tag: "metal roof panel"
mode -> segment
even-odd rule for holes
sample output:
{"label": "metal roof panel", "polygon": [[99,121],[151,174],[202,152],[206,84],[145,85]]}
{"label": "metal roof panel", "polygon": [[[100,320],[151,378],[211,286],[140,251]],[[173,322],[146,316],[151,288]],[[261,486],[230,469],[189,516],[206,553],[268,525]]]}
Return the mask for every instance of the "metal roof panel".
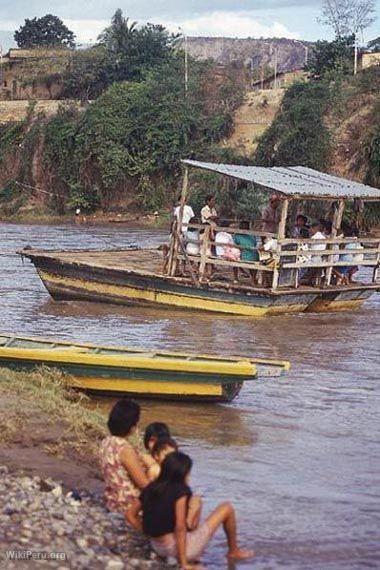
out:
{"label": "metal roof panel", "polygon": [[380,189],[371,187],[364,184],[317,171],[310,168],[300,166],[284,167],[262,167],[211,163],[192,160],[182,160],[183,164],[215,172],[224,175],[250,182],[265,190],[279,192],[285,195],[306,197],[346,198],[380,199]]}

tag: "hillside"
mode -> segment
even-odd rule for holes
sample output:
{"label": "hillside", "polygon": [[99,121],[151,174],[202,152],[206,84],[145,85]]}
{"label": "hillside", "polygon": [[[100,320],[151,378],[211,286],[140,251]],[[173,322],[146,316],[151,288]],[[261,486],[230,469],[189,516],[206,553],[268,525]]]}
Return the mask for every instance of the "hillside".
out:
{"label": "hillside", "polygon": [[335,83],[317,82],[295,84],[286,93],[275,119],[260,141],[254,160],[259,164],[267,166],[278,165],[303,165],[380,187],[380,68],[374,67],[361,72],[356,76],[349,76]]}
{"label": "hillside", "polygon": [[284,72],[293,71],[304,67],[306,56],[306,51],[312,47],[312,43],[283,38],[273,38],[265,39],[243,38],[209,37],[189,37],[187,40],[188,50],[189,54],[196,59],[212,59],[217,63],[225,65],[233,63],[244,63],[250,67],[251,61],[254,69],[263,67],[274,69],[276,58],[279,72]]}

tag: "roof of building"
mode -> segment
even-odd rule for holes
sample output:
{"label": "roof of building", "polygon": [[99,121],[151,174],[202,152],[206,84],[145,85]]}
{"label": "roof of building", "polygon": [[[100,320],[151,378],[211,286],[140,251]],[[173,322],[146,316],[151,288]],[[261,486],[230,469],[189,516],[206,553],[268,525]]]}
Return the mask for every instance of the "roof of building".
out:
{"label": "roof of building", "polygon": [[11,48],[6,56],[10,59],[36,59],[58,57],[69,57],[71,53],[69,49],[65,48],[48,48],[43,47],[41,48],[32,48],[28,49],[18,48]]}
{"label": "roof of building", "polygon": [[328,198],[334,199],[345,198],[356,198],[380,200],[380,189],[371,187],[367,185],[317,171],[310,168],[300,166],[286,167],[263,167],[209,163],[190,160],[182,160],[183,164],[207,170],[238,179],[250,182],[264,190],[278,192],[291,197]]}

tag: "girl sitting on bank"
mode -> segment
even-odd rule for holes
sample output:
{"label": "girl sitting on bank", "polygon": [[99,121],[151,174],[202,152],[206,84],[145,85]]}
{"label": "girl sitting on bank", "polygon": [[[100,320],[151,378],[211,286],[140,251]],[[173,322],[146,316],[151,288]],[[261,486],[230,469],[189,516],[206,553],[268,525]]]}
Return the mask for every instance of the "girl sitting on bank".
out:
{"label": "girl sitting on bank", "polygon": [[[216,508],[203,523],[199,524],[199,519],[193,526],[194,530],[188,530],[187,520],[189,500],[192,496],[192,492],[189,486],[189,478],[192,465],[192,460],[186,454],[179,452],[173,452],[166,457],[161,467],[161,472],[157,480],[149,484],[141,494],[140,500],[133,503],[126,514],[127,520],[137,529],[142,530],[150,539],[152,547],[161,558],[176,557],[182,569],[189,569],[193,568],[191,563],[199,560],[203,552],[216,530],[222,525],[226,534],[228,545],[227,557],[232,560],[241,560],[249,558],[254,555],[253,551],[242,550],[238,547],[237,538],[235,512],[230,503],[223,503]],[[143,512],[142,521],[138,514],[141,508]]]}
{"label": "girl sitting on bank", "polygon": [[130,506],[140,495],[141,490],[148,485],[149,480],[139,449],[128,439],[136,432],[140,416],[140,406],[131,399],[122,399],[115,404],[110,413],[108,423],[110,434],[102,441],[100,449],[100,461],[101,469],[105,483],[105,500],[110,511],[125,513]]}

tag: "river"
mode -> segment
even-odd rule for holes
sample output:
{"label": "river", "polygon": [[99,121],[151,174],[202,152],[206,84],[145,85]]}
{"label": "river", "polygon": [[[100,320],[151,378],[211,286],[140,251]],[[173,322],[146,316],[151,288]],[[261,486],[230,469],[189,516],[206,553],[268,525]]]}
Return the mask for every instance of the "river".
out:
{"label": "river", "polygon": [[[80,302],[55,302],[50,298],[29,261],[24,262],[12,252],[27,245],[52,249],[124,247],[132,243],[141,246],[160,244],[165,236],[163,231],[133,230],[118,226],[44,226],[0,224],[0,264],[1,272],[0,301],[1,329],[22,335],[42,335],[59,339],[107,344],[122,344],[161,349],[264,356],[288,359],[293,363],[289,377],[260,380],[245,386],[237,399],[230,405],[208,405],[155,402],[143,402],[143,423],[156,419],[168,422],[181,445],[194,459],[193,486],[204,495],[206,512],[221,500],[230,500],[236,505],[242,542],[258,551],[256,559],[241,566],[258,570],[283,568],[328,570],[368,568],[380,568],[380,297],[373,297],[357,313],[303,314],[259,319],[146,308],[135,308]],[[226,568],[222,534],[218,534],[207,553],[204,564],[209,568]],[[111,402],[105,399],[100,403],[106,412]]]}

